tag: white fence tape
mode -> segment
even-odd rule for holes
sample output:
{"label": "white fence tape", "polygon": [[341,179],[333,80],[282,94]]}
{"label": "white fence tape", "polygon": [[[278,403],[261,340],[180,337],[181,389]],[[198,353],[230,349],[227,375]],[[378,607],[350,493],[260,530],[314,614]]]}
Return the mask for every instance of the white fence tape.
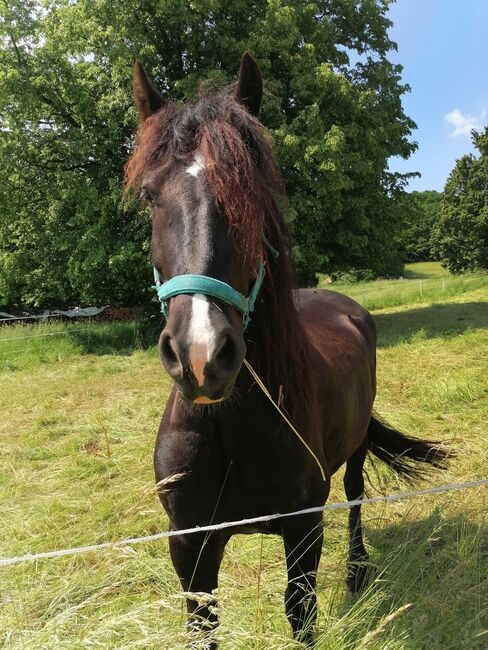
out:
{"label": "white fence tape", "polygon": [[234,521],[185,529],[165,531],[151,535],[98,544],[38,553],[31,553],[20,556],[0,559],[0,566],[9,566],[29,561],[66,556],[108,549],[113,549],[158,540],[164,538],[205,532],[209,532],[259,523],[272,521],[277,519],[348,508],[352,506],[385,502],[398,501],[410,498],[443,493],[455,490],[480,487],[488,484],[488,478],[461,483],[448,484],[426,489],[370,498],[360,499],[308,508],[288,513],[278,513]]}
{"label": "white fence tape", "polygon": [[0,321],[5,323],[28,320],[37,320],[44,321],[49,318],[62,317],[75,318],[96,316],[108,308],[108,304],[101,307],[97,307],[75,308],[67,310],[45,310],[44,312],[37,314],[29,314],[22,316],[14,316],[4,312],[0,312]]}

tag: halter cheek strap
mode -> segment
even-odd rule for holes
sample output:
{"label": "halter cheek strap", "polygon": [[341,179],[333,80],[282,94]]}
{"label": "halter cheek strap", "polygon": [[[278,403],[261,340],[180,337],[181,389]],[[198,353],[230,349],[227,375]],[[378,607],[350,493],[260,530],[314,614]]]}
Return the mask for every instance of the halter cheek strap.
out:
{"label": "halter cheek strap", "polygon": [[202,294],[216,298],[232,306],[243,315],[243,326],[245,331],[249,323],[265,274],[265,265],[262,261],[258,269],[257,277],[251,290],[247,297],[242,294],[226,283],[208,276],[189,274],[176,276],[166,282],[162,282],[158,271],[154,268],[155,287],[161,306],[161,311],[166,319],[168,315],[168,300],[175,296],[185,294],[189,295]]}

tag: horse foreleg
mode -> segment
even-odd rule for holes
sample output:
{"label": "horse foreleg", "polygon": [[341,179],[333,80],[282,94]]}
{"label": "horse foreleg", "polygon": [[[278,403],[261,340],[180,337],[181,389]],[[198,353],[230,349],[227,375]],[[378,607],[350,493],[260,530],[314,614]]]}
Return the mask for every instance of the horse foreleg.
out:
{"label": "horse foreleg", "polygon": [[[349,516],[349,549],[348,568],[346,582],[348,593],[353,594],[361,590],[364,586],[367,574],[367,565],[369,558],[363,543],[361,520],[361,505],[350,507]],[[364,487],[363,467],[367,451],[367,443],[365,442],[353,453],[347,462],[344,478],[344,488],[348,500],[355,500],[363,497]]]}
{"label": "horse foreleg", "polygon": [[313,628],[316,617],[316,576],[322,548],[323,530],[322,517],[320,512],[318,515],[309,515],[287,520],[282,524],[282,533],[285,547],[288,576],[288,585],[285,595],[285,603],[286,613],[296,639],[309,645],[313,644]]}
{"label": "horse foreleg", "polygon": [[169,538],[170,552],[175,570],[180,580],[183,590],[188,593],[187,598],[187,609],[189,616],[188,622],[191,635],[199,648],[203,647],[207,650],[214,650],[217,646],[214,636],[214,632],[218,624],[218,618],[216,612],[217,601],[212,593],[218,583],[218,575],[226,540],[212,535],[194,534]]}

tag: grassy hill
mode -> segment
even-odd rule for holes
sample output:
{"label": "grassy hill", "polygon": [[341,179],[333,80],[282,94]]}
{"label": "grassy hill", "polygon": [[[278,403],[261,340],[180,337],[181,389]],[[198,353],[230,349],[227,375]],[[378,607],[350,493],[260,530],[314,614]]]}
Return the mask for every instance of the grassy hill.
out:
{"label": "grassy hill", "polygon": [[[0,329],[0,510],[0,558],[150,534],[165,529],[167,523],[153,486],[152,453],[156,429],[170,389],[154,346],[158,323],[88,323],[9,326]],[[369,590],[355,603],[345,602],[344,583],[347,552],[347,511],[326,513],[324,547],[318,582],[320,610],[317,628],[317,647],[338,650],[376,649],[403,650],[483,649],[487,647],[488,553],[487,488],[363,507],[365,539],[378,572]],[[488,464],[487,430],[488,276],[441,277],[430,268],[413,264],[406,279],[338,286],[373,310],[379,330],[377,410],[394,425],[414,435],[451,442],[459,454],[446,473],[434,472],[420,487],[485,477]],[[0,568],[0,643],[6,648],[184,648],[184,601],[164,542]],[[220,580],[222,648],[288,649],[301,647],[292,641],[283,607],[286,572],[281,539],[257,536],[235,536],[228,545]],[[379,465],[368,466],[369,495],[395,492],[406,487]],[[334,479],[330,502],[344,500],[340,471]]]}

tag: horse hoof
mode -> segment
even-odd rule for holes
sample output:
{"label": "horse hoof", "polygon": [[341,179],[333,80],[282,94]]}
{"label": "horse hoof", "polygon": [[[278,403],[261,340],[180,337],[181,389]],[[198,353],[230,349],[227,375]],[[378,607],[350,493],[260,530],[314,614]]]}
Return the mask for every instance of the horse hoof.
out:
{"label": "horse hoof", "polygon": [[346,591],[348,596],[352,597],[362,592],[370,579],[373,568],[369,563],[369,559],[367,556],[357,561],[351,563],[346,581]]}
{"label": "horse hoof", "polygon": [[306,633],[304,634],[295,636],[295,640],[299,642],[302,647],[305,648],[309,649],[311,648],[315,648],[315,643],[314,634],[312,633]]}

